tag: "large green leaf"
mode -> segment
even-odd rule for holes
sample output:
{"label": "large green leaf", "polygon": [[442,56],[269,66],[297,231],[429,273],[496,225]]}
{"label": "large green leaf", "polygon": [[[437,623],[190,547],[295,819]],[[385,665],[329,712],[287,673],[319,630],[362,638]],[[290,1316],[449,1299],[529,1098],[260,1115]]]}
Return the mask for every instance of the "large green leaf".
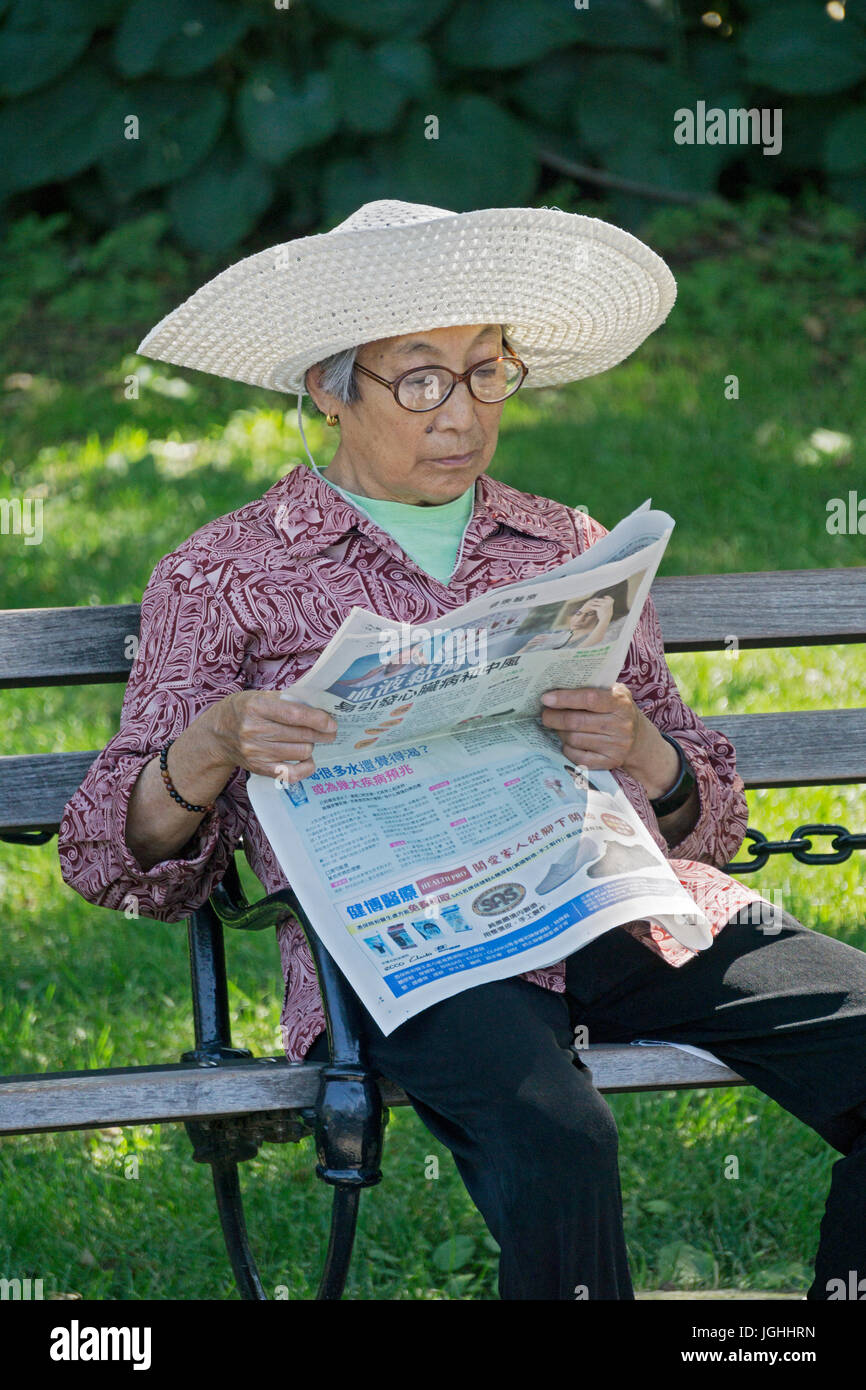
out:
{"label": "large green leaf", "polygon": [[130,212],[129,207],[123,205],[107,186],[98,168],[94,167],[80,173],[65,183],[64,194],[69,206],[86,222],[96,227],[109,228],[116,226],[120,217]]}
{"label": "large green leaf", "polygon": [[333,44],[327,55],[327,68],[333,79],[337,102],[343,122],[348,129],[362,134],[377,134],[391,129],[407,99],[413,96],[420,96],[431,88],[435,71],[431,56],[422,44],[402,40],[386,41],[371,48],[364,48],[353,39],[343,38]]}
{"label": "large green leaf", "polygon": [[121,126],[124,100],[101,69],[86,58],[55,84],[10,103],[0,112],[0,186],[5,192],[30,188],[67,179],[93,164],[114,141]]}
{"label": "large green leaf", "polygon": [[461,0],[440,32],[431,36],[434,45],[455,67],[499,70],[519,67],[563,46],[579,42],[582,16],[560,0]]}
{"label": "large green leaf", "polygon": [[[401,189],[400,198],[438,205],[458,211],[488,206],[522,206],[533,192],[537,174],[534,140],[526,127],[484,95],[450,95],[433,100],[426,108],[418,106],[406,113],[404,133],[396,144],[394,170]],[[438,116],[438,139],[427,139],[424,131],[435,129],[427,117]]]}
{"label": "large green leaf", "polygon": [[218,0],[133,0],[114,35],[114,56],[117,66],[124,75],[132,77],[154,72],[171,77],[189,76],[207,69],[244,34],[252,19],[243,6]]}
{"label": "large green leaf", "polygon": [[[128,4],[128,0],[51,0],[50,8],[45,7],[43,11],[47,23],[73,26],[86,21],[93,30],[114,25],[119,19]],[[15,0],[13,7],[26,12],[33,9],[32,0]]]}
{"label": "large green leaf", "polygon": [[338,124],[339,112],[332,75],[326,70],[309,73],[299,82],[278,62],[258,64],[238,90],[235,108],[235,121],[243,142],[251,155],[261,162],[278,165],[296,151],[314,146],[328,137]]}
{"label": "large green leaf", "polygon": [[854,209],[861,217],[866,218],[866,175],[862,172],[852,176],[838,177],[829,180],[828,191],[832,197]]}
{"label": "large green leaf", "polygon": [[95,29],[113,23],[125,0],[52,0],[50,7],[34,5],[33,0],[15,0],[12,4],[0,9],[5,18],[0,34],[0,97],[15,97],[44,86],[72,66],[86,48]]}
{"label": "large green leaf", "polygon": [[561,128],[568,125],[579,81],[579,73],[582,56],[573,50],[549,55],[532,65],[509,86],[509,95],[521,109],[548,126]]}
{"label": "large green leaf", "polygon": [[845,90],[866,76],[866,34],[847,22],[834,22],[822,8],[801,0],[792,0],[760,13],[746,28],[741,45],[748,62],[748,76],[754,81],[786,93],[827,93]]}
{"label": "large green leaf", "polygon": [[380,133],[391,129],[408,95],[405,88],[390,81],[381,70],[370,52],[351,39],[345,38],[337,41],[328,52],[328,71],[332,78],[341,117],[348,129],[360,133]]}
{"label": "large green leaf", "polygon": [[101,169],[109,187],[118,198],[129,199],[144,190],[173,182],[190,172],[214,144],[224,123],[228,102],[222,90],[209,83],[170,82],[159,79],[147,79],[127,92],[125,113],[137,116],[139,121],[138,139],[125,139],[122,126],[118,127],[112,149],[101,161]]}
{"label": "large green leaf", "polygon": [[242,240],[252,231],[272,200],[273,186],[270,172],[249,158],[234,140],[225,138],[201,166],[172,187],[166,202],[177,235],[192,249],[214,253],[226,251]]}
{"label": "large green leaf", "polygon": [[365,35],[391,37],[398,34],[405,39],[414,38],[430,29],[450,7],[452,0],[308,0],[309,7],[341,25]]}
{"label": "large green leaf", "polygon": [[436,1269],[444,1273],[460,1269],[474,1256],[476,1247],[472,1237],[465,1235],[457,1234],[449,1237],[434,1249],[431,1256],[432,1263]]}
{"label": "large green leaf", "polygon": [[435,65],[428,48],[425,44],[402,39],[384,40],[370,50],[372,59],[389,80],[411,95],[420,96],[430,88],[435,79]]}
{"label": "large green leaf", "polygon": [[671,25],[657,10],[652,10],[644,0],[591,0],[585,9],[575,12],[576,38],[587,45],[608,48],[663,49],[671,42]]}
{"label": "large green leaf", "polygon": [[7,16],[0,33],[0,97],[16,97],[46,85],[72,66],[87,47],[93,28],[85,10],[79,15],[62,5],[47,23],[44,8],[21,4],[20,0]]}
{"label": "large green leaf", "polygon": [[377,147],[367,147],[364,156],[327,161],[322,174],[322,217],[329,226],[336,225],[365,203],[384,198],[404,199],[409,196],[394,168],[395,155],[390,148],[383,150]]}
{"label": "large green leaf", "polygon": [[681,1240],[677,1240],[660,1247],[658,1253],[658,1278],[660,1282],[672,1283],[679,1287],[695,1287],[703,1284],[712,1286],[718,1273],[716,1262],[711,1251],[697,1248]]}
{"label": "large green leaf", "polygon": [[[680,145],[674,142],[674,113],[681,108],[694,109],[699,98],[725,109],[742,104],[739,93],[714,93],[709,100],[707,91],[689,78],[673,72],[663,63],[634,55],[596,55],[584,64],[575,104],[576,126],[582,149],[597,156],[604,169],[632,180],[678,191],[712,191],[721,167],[739,157],[739,147],[704,144]],[[622,93],[628,91],[630,100],[624,102]]]}
{"label": "large green leaf", "polygon": [[129,0],[51,0],[50,6],[36,6],[33,0],[10,0],[0,5],[0,16],[5,16],[5,24],[29,25],[35,16],[44,28],[71,29],[86,26],[93,30],[113,24],[117,20]]}
{"label": "large green leaf", "polygon": [[832,175],[866,171],[866,106],[856,106],[849,109],[838,116],[827,134],[825,150],[826,168]]}
{"label": "large green leaf", "polygon": [[685,68],[691,77],[706,88],[704,95],[708,102],[713,92],[739,85],[742,79],[743,56],[732,41],[725,42],[708,30],[703,28],[701,33],[689,35],[684,42]]}
{"label": "large green leaf", "polygon": [[[777,170],[790,171],[796,176],[811,170],[818,171],[825,168],[826,144],[830,129],[838,115],[837,103],[813,96],[785,99],[783,111],[783,136],[781,149],[778,155],[764,159],[771,174],[777,177]],[[862,163],[866,164],[866,154]]]}
{"label": "large green leaf", "polygon": [[674,111],[681,106],[693,106],[698,97],[704,95],[692,81],[672,73],[664,64],[636,55],[607,56],[596,55],[583,62],[575,99],[576,128],[582,143],[597,154],[605,154],[629,142],[663,145],[673,144]]}

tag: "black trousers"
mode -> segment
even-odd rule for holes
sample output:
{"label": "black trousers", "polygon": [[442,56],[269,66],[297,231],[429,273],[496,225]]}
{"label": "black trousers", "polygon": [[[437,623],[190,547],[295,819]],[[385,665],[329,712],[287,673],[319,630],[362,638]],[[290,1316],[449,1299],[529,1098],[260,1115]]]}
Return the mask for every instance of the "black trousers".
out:
{"label": "black trousers", "polygon": [[[450,1149],[463,1182],[500,1248],[499,1291],[501,1299],[634,1299],[623,1228],[616,1125],[609,1104],[593,1085],[591,1071],[574,1060],[570,1049],[576,1025],[586,1026],[590,1044],[648,1037],[703,1046],[817,1132],[843,1156],[834,1163],[808,1299],[827,1299],[829,1280],[866,1279],[866,954],[777,911],[772,925],[751,924],[747,909],[730,921],[709,949],[675,970],[621,929],[613,929],[567,958],[566,993],[558,994],[516,977],[474,987],[428,1008],[385,1037],[363,1005],[371,1066],[402,1085],[427,1129]],[[308,1054],[312,1060],[328,1056],[324,1032]]]}

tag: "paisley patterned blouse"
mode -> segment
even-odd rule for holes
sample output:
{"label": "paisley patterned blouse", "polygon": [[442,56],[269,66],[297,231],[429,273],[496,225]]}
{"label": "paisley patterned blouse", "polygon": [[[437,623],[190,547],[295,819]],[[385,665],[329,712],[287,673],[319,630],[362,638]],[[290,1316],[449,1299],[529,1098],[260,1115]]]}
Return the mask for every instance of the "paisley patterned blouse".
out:
{"label": "paisley patterned blouse", "polygon": [[[143,870],[126,845],[124,831],[128,801],[138,775],[169,738],[177,736],[212,703],[237,690],[285,688],[307,671],[354,604],[399,622],[428,623],[493,587],[530,578],[582,551],[607,532],[587,514],[483,476],[477,480],[475,504],[451,580],[445,585],[419,568],[395,541],[304,465],[297,465],[258,499],[203,526],[156,565],[142,598],[139,649],[125,692],[119,726],[64,809],[58,840],[62,877],[88,901],[117,911],[133,897],[140,915],[163,921],[181,921],[206,901],[239,844],[267,893],[288,883],[248,802],[245,770],[238,768],[179,855]],[[715,935],[741,907],[762,897],[715,867],[732,860],[745,835],[747,806],[731,743],[707,727],[682,700],[666,662],[656,608],[648,597],[620,675],[640,709],[662,730],[677,737],[696,772],[700,801],[698,822],[678,845],[667,846],[642,783],[618,768],[613,774],[683,884],[708,916]],[[300,923],[289,914],[277,928],[285,985],[280,1027],[287,1058],[300,1061],[325,1025],[315,968]],[[649,919],[624,927],[674,967],[695,955]],[[565,990],[564,964],[524,973],[524,978],[557,992]]]}

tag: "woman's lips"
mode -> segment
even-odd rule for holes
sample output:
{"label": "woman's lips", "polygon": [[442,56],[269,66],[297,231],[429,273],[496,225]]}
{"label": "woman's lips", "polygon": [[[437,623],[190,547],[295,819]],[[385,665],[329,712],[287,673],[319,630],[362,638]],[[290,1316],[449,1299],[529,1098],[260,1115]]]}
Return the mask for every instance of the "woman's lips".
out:
{"label": "woman's lips", "polygon": [[473,450],[466,454],[455,457],[437,458],[432,461],[442,464],[457,466],[465,465],[474,455],[478,451]]}

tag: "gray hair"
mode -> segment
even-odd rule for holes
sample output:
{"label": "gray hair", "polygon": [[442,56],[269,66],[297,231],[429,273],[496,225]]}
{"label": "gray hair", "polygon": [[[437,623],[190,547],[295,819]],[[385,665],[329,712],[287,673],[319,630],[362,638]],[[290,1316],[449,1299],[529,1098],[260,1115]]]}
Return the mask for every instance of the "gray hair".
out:
{"label": "gray hair", "polygon": [[[355,368],[355,361],[361,345],[336,352],[317,364],[321,369],[321,388],[330,395],[336,396],[341,403],[350,404],[360,400],[360,395]],[[325,413],[315,406],[319,414]]]}
{"label": "gray hair", "polygon": [[[342,350],[323,359],[317,364],[321,369],[321,386],[324,391],[334,396],[343,404],[352,404],[361,399],[355,367],[357,355],[362,345]],[[500,325],[503,337],[503,348],[508,348],[505,337],[505,325]],[[324,414],[314,402],[312,402],[319,414]]]}

